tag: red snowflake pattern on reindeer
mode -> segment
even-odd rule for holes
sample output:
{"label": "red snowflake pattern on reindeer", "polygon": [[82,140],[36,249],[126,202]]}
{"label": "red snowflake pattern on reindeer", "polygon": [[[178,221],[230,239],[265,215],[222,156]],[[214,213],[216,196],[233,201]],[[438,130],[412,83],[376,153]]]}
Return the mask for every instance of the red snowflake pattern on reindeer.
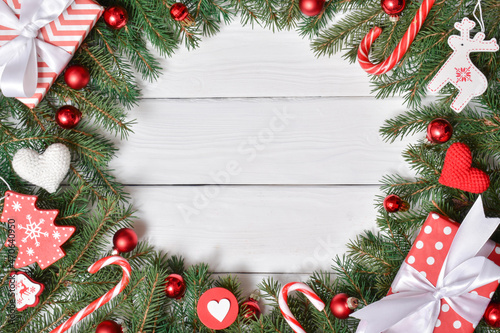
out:
{"label": "red snowflake pattern on reindeer", "polygon": [[471,76],[471,69],[470,71],[471,66],[470,66],[466,68],[462,67],[463,68],[455,68],[456,72],[456,76],[457,80],[456,83],[460,82],[461,81],[463,82],[468,81],[472,81]]}

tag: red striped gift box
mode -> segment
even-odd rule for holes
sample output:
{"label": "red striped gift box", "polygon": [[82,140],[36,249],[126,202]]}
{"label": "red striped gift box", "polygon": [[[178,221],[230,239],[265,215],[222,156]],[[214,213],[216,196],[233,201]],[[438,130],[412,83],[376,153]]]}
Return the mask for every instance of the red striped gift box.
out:
{"label": "red striped gift box", "polygon": [[[102,14],[103,8],[92,0],[75,0],[57,19],[41,29],[38,38],[44,41],[62,48],[73,55],[81,44]],[[34,96],[27,98],[16,98],[31,108],[36,107],[41,101],[57,78],[62,73],[54,73],[39,57],[38,66],[38,79],[36,92]],[[4,45],[16,37],[15,31],[4,26],[0,25],[0,47]],[[5,2],[15,13],[19,17],[20,11],[22,4],[22,0],[0,0]]]}

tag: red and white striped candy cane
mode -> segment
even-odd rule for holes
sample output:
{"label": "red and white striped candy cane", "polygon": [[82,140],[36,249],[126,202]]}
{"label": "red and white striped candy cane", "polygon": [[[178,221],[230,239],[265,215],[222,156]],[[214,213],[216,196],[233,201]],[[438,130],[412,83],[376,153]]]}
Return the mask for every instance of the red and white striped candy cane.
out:
{"label": "red and white striped candy cane", "polygon": [[131,272],[131,267],[127,260],[119,256],[109,256],[101,259],[89,267],[88,271],[93,274],[100,270],[103,267],[114,264],[120,266],[123,270],[123,275],[120,282],[103,296],[97,299],[74,315],[55,329],[50,332],[53,333],[60,333],[65,332],[91,313],[110,301],[124,290],[129,283]]}
{"label": "red and white striped candy cane", "polygon": [[288,299],[288,294],[292,291],[298,291],[304,294],[319,311],[321,311],[325,308],[325,304],[313,290],[307,285],[303,283],[299,282],[291,282],[282,287],[282,289],[280,290],[278,302],[281,312],[287,322],[293,330],[297,333],[307,333],[299,323],[293,315],[290,310],[287,303]]}
{"label": "red and white striped candy cane", "polygon": [[424,0],[421,5],[412,22],[402,39],[389,57],[379,64],[373,64],[369,59],[369,52],[371,46],[380,35],[383,30],[379,27],[374,27],[369,32],[362,40],[358,50],[358,61],[363,69],[370,74],[379,75],[386,73],[394,67],[403,57],[409,48],[415,38],[427,16],[435,2],[435,0]]}

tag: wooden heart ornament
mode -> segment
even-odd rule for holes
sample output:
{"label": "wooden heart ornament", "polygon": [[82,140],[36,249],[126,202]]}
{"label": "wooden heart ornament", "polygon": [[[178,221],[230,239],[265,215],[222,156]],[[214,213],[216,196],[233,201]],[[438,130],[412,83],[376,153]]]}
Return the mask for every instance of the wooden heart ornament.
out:
{"label": "wooden heart ornament", "polygon": [[56,143],[49,146],[43,154],[38,154],[38,152],[24,148],[16,152],[13,158],[12,165],[14,170],[20,177],[33,184],[42,187],[50,193],[54,193],[58,189],[59,185],[65,177],[69,170],[71,157],[69,149],[63,144]]}
{"label": "wooden heart ornament", "polygon": [[239,305],[237,300],[233,293],[224,288],[216,287],[208,290],[202,295],[198,301],[197,310],[198,317],[203,324],[209,328],[215,330],[221,330],[226,328],[233,324],[237,317],[239,310]]}
{"label": "wooden heart ornament", "polygon": [[483,171],[472,167],[472,157],[470,149],[466,144],[460,143],[453,143],[448,149],[439,182],[443,185],[455,188],[472,193],[481,193],[487,190],[490,184],[489,176]]}

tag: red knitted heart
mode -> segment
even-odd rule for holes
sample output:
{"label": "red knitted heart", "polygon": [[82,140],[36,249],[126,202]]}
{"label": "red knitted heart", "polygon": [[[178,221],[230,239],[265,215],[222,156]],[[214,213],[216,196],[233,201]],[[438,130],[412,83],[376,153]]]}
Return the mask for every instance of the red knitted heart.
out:
{"label": "red knitted heart", "polygon": [[487,190],[490,184],[489,176],[483,171],[471,167],[472,161],[471,151],[467,145],[462,143],[454,143],[449,148],[446,155],[441,175],[439,182],[443,185],[474,193],[481,193]]}

